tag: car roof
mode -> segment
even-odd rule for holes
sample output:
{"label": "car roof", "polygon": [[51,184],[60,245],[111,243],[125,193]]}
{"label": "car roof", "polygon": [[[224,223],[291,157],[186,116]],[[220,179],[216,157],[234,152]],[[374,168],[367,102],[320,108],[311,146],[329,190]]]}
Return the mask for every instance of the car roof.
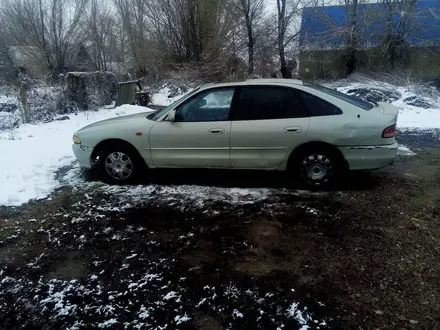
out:
{"label": "car roof", "polygon": [[213,83],[201,86],[201,89],[216,87],[222,87],[241,86],[264,85],[271,85],[286,86],[299,85],[303,85],[303,81],[295,79],[277,79],[269,78],[267,79],[250,79],[242,81],[233,82],[219,83]]}

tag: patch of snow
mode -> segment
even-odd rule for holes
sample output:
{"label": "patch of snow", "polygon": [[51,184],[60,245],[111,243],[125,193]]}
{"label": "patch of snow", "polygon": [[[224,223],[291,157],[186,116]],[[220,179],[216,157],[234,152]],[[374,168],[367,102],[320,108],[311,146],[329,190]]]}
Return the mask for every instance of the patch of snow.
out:
{"label": "patch of snow", "polygon": [[150,315],[146,308],[142,305],[139,311],[138,316],[141,319],[145,319],[149,317]]}
{"label": "patch of snow", "polygon": [[199,301],[199,302],[195,307],[195,308],[199,308],[201,306],[206,302],[207,298],[204,298]]}
{"label": "patch of snow", "polygon": [[314,209],[316,208],[306,207],[306,213],[313,215],[318,216],[319,214],[318,210]]}
{"label": "patch of snow", "polygon": [[172,291],[170,292],[162,298],[165,300],[169,300],[174,298],[178,298],[179,297],[177,293],[178,292]]}
{"label": "patch of snow", "polygon": [[115,319],[111,319],[109,320],[108,320],[104,322],[98,324],[98,328],[106,328],[110,327],[115,324],[119,322]]}
{"label": "patch of snow", "polygon": [[27,266],[30,267],[34,268],[35,267],[40,267],[38,266],[37,265],[37,264],[45,254],[46,253],[42,253],[39,257],[36,258],[34,262],[28,263]]}
{"label": "patch of snow", "polygon": [[286,189],[277,189],[275,190],[263,188],[254,188],[250,189],[244,188],[230,188],[189,185],[177,185],[173,186],[152,184],[147,186],[116,186],[102,185],[98,188],[101,189],[106,193],[119,199],[121,204],[124,201],[129,203],[125,206],[121,206],[121,211],[128,208],[150,201],[158,201],[157,196],[161,196],[160,202],[176,206],[183,203],[181,201],[192,203],[194,208],[202,208],[214,201],[220,201],[232,204],[251,204],[269,199],[275,194],[279,196],[283,195],[300,194],[308,194],[305,192],[292,192]]}
{"label": "patch of snow", "polygon": [[138,254],[133,254],[131,255],[126,257],[127,261],[128,260],[135,258],[137,255]]}
{"label": "patch of snow", "polygon": [[83,328],[84,328],[84,323],[81,321],[75,321],[75,323],[69,328],[66,329],[71,330],[79,330]]}
{"label": "patch of snow", "polygon": [[234,309],[232,314],[233,318],[243,318],[243,314],[239,311],[236,309]]}
{"label": "patch of snow", "polygon": [[179,315],[175,317],[174,321],[175,321],[178,326],[179,324],[187,322],[191,320],[191,318],[187,316],[187,314],[186,314],[182,316],[179,316]]}
{"label": "patch of snow", "polygon": [[405,145],[399,145],[398,150],[398,155],[403,156],[414,156],[417,154]]}
{"label": "patch of snow", "polygon": [[301,326],[300,330],[305,330],[310,328],[307,324],[307,323],[312,320],[306,311],[307,310],[306,306],[302,312],[299,308],[299,304],[295,302],[290,305],[291,306],[287,309],[287,313],[288,317],[294,318]]}
{"label": "patch of snow", "polygon": [[[72,135],[81,128],[94,122],[117,116],[146,112],[148,108],[129,105],[124,105],[114,109],[102,109],[98,111],[81,112],[76,115],[70,115],[71,120],[55,121],[49,123],[36,125],[30,124],[23,125],[16,129],[0,131],[0,153],[8,156],[8,161],[3,162],[0,180],[0,205],[13,206],[18,206],[33,199],[40,199],[48,197],[59,184],[56,180],[56,173],[60,168],[71,165],[75,160],[71,147],[72,143]],[[69,180],[75,179],[73,175],[65,177]]]}

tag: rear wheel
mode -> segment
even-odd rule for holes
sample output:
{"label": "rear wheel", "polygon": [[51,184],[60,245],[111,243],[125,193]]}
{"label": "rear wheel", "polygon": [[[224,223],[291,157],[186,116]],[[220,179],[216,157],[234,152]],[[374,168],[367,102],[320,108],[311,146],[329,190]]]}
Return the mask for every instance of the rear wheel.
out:
{"label": "rear wheel", "polygon": [[117,145],[113,146],[108,146],[104,148],[99,159],[98,170],[100,178],[105,182],[113,184],[128,184],[134,182],[136,178],[138,178],[141,172],[142,167],[142,163],[135,151],[132,150],[126,146]]}
{"label": "rear wheel", "polygon": [[294,165],[292,169],[294,175],[307,187],[313,189],[319,189],[329,187],[335,180],[335,178],[344,170],[343,161],[339,155],[329,147],[311,147],[313,148],[306,149],[297,154],[294,161]]}

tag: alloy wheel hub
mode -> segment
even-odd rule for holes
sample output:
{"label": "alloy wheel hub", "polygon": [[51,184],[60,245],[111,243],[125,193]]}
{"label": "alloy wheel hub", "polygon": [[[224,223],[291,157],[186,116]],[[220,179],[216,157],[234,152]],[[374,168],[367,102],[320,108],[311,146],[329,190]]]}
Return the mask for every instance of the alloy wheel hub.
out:
{"label": "alloy wheel hub", "polygon": [[117,180],[122,180],[126,179],[130,177],[133,171],[133,164],[129,156],[122,152],[114,152],[107,156],[105,163],[105,168],[108,174],[113,178]]}

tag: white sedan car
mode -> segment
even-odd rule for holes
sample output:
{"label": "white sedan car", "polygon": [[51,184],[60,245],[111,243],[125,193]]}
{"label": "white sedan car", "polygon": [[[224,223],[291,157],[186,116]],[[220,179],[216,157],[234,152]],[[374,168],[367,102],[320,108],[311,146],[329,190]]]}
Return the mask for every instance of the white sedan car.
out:
{"label": "white sedan car", "polygon": [[94,123],[76,132],[73,138],[73,153],[84,168],[96,168],[105,180],[112,183],[129,183],[144,171],[157,168],[213,168],[287,171],[307,185],[314,187],[324,186],[345,170],[367,170],[380,168],[392,163],[397,154],[398,145],[395,138],[398,108],[386,103],[367,103],[357,98],[317,85],[296,80],[278,79],[262,79],[232,83],[210,84],[196,89],[162,110],[153,113],[125,116]]}

